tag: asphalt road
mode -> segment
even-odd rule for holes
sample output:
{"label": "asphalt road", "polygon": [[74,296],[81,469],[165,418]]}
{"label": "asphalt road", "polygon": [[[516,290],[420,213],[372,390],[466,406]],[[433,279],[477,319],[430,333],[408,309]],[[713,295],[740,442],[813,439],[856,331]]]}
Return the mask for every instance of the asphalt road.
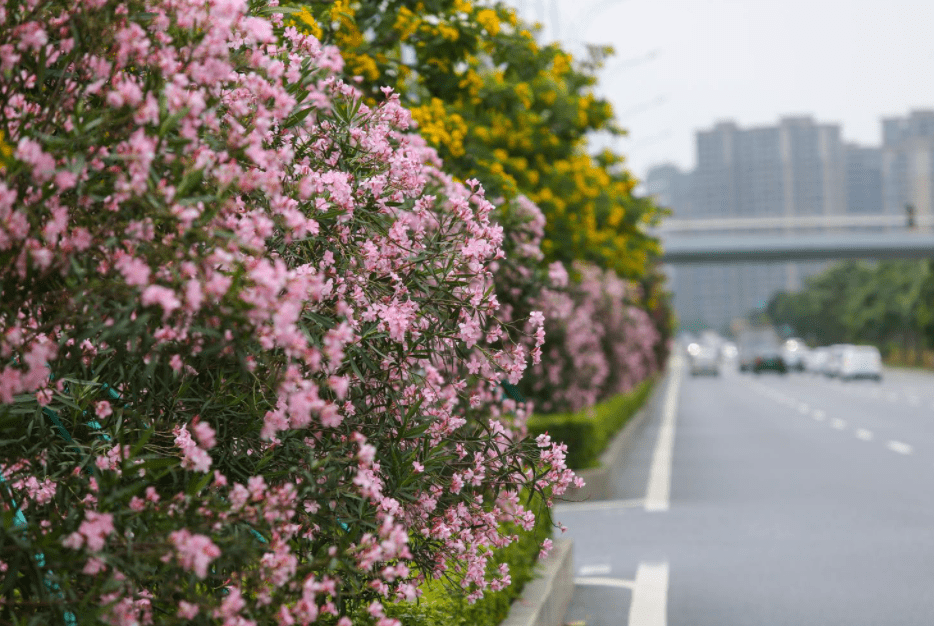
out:
{"label": "asphalt road", "polygon": [[658,394],[653,417],[639,433],[625,463],[615,471],[616,500],[560,506],[556,518],[568,527],[567,535],[574,540],[576,588],[566,621],[590,626],[739,625],[934,625],[934,373],[887,369],[882,382],[860,381],[847,383],[806,374],[756,376],[727,370],[720,378],[669,376],[671,388]]}

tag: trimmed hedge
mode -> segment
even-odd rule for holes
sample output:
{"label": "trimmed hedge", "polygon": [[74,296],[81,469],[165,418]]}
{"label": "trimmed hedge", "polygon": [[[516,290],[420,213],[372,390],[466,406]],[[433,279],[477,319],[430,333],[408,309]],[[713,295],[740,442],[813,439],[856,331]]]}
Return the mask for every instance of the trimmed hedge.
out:
{"label": "trimmed hedge", "polygon": [[499,551],[494,561],[494,567],[504,562],[508,564],[512,583],[506,588],[497,592],[487,592],[482,599],[471,605],[457,590],[450,590],[440,581],[427,582],[422,598],[416,603],[398,603],[387,607],[386,614],[401,621],[404,626],[496,626],[506,618],[513,600],[519,596],[526,583],[535,578],[535,569],[542,542],[551,536],[553,528],[550,512],[542,506],[533,531],[526,532],[516,527],[506,531],[519,534],[519,540]]}
{"label": "trimmed hedge", "polygon": [[530,419],[528,425],[530,433],[534,436],[547,432],[553,440],[562,442],[568,445],[567,463],[570,468],[577,470],[600,466],[599,458],[613,437],[644,404],[655,383],[656,378],[649,378],[628,393],[615,396],[594,406],[575,413],[534,415]]}

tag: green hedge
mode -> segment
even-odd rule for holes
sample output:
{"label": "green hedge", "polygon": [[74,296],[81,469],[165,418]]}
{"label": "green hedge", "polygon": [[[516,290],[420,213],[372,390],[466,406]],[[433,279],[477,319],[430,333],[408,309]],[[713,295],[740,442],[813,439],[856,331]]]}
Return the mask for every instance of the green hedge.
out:
{"label": "green hedge", "polygon": [[534,530],[527,532],[517,528],[510,528],[505,531],[518,534],[520,540],[499,551],[494,567],[504,562],[508,563],[512,584],[499,592],[487,592],[482,599],[471,605],[456,590],[450,591],[439,580],[425,583],[423,597],[416,603],[398,603],[387,607],[386,614],[400,620],[404,626],[496,626],[506,618],[513,600],[519,596],[525,584],[535,576],[534,570],[543,539],[551,537],[553,527],[549,512],[539,503],[533,503],[533,510],[540,511]]}
{"label": "green hedge", "polygon": [[629,393],[618,395],[594,406],[575,413],[560,414],[534,415],[529,419],[529,431],[534,436],[547,432],[554,440],[566,443],[568,447],[567,464],[573,469],[583,469],[599,466],[599,458],[613,437],[644,404],[655,382],[654,377],[643,382]]}

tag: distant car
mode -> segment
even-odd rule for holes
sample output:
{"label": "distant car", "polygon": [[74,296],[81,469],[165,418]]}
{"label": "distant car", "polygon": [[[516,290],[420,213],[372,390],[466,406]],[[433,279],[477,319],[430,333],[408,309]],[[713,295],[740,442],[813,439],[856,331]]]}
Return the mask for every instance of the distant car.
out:
{"label": "distant car", "polygon": [[781,350],[778,346],[767,344],[763,344],[753,348],[752,353],[753,355],[751,369],[753,373],[758,374],[764,371],[773,371],[782,374],[787,374],[788,368],[783,358]]}
{"label": "distant car", "polygon": [[828,348],[828,355],[823,367],[823,372],[825,376],[833,378],[840,375],[844,353],[847,349],[855,347],[849,344],[834,344]]}
{"label": "distant car", "polygon": [[719,376],[720,372],[720,368],[719,351],[714,346],[698,345],[697,349],[693,351],[689,351],[690,359],[690,369],[692,376],[705,375]]}
{"label": "distant car", "polygon": [[873,346],[848,346],[841,351],[838,375],[841,380],[851,380],[859,378],[867,378],[881,381],[882,375],[882,360],[878,349]]}
{"label": "distant car", "polygon": [[805,371],[816,374],[823,374],[829,357],[829,348],[820,347],[811,349],[806,355],[804,361]]}
{"label": "distant car", "polygon": [[805,367],[805,358],[809,350],[803,340],[796,338],[790,338],[783,343],[782,350],[782,357],[788,369],[795,371],[804,371]]}

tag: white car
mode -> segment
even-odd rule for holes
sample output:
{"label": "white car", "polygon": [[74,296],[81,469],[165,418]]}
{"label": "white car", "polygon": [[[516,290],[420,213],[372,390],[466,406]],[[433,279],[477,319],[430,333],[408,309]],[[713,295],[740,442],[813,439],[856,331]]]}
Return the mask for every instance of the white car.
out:
{"label": "white car", "polygon": [[858,378],[870,378],[881,382],[882,375],[882,360],[878,349],[873,346],[848,346],[841,352],[838,376],[843,380],[850,380]]}
{"label": "white car", "polygon": [[815,374],[820,374],[824,373],[824,369],[829,358],[829,348],[813,348],[805,357],[805,367],[806,371]]}
{"label": "white car", "polygon": [[690,371],[692,376],[705,375],[719,376],[720,372],[719,352],[715,347],[705,345],[693,344],[688,348],[696,346],[693,350],[689,350],[690,360]]}
{"label": "white car", "polygon": [[785,341],[782,347],[782,357],[787,369],[795,371],[804,371],[805,367],[805,358],[809,350],[803,340],[796,338],[792,338]]}

